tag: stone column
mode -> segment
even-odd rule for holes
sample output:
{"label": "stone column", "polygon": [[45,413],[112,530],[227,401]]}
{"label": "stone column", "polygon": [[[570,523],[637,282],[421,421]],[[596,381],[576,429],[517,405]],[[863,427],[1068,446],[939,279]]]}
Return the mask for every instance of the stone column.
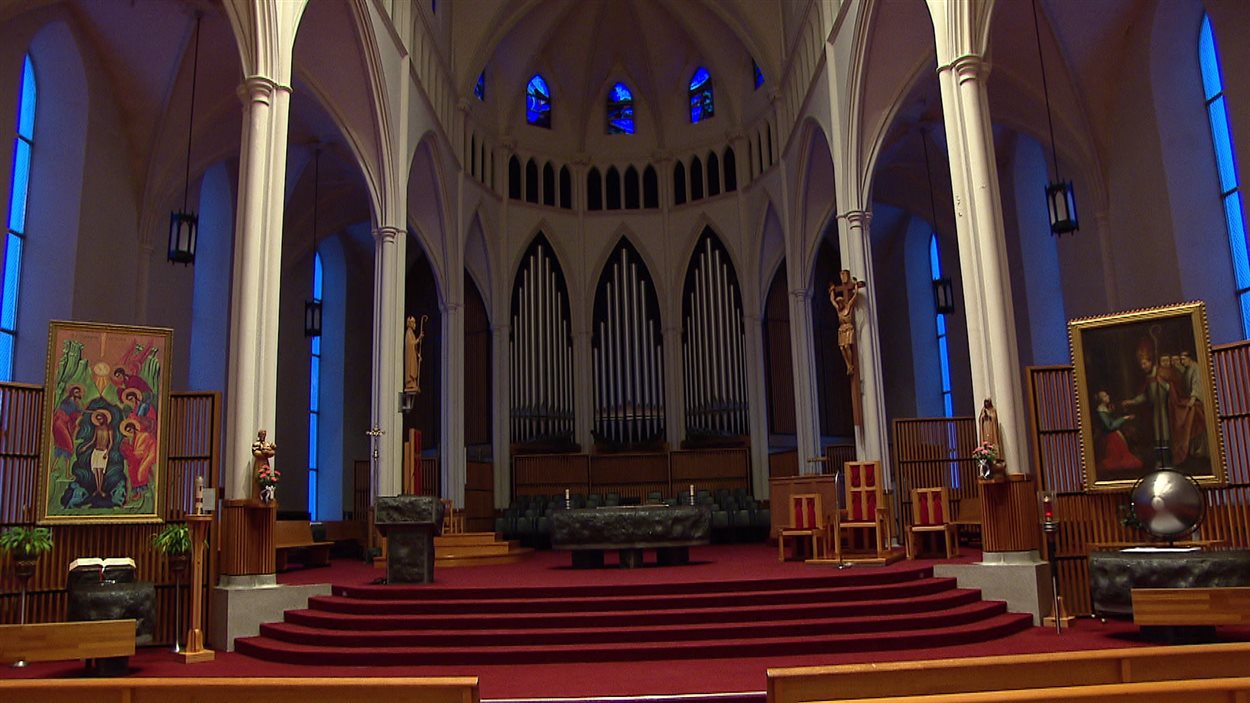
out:
{"label": "stone column", "polygon": [[756,310],[748,309],[744,317],[744,343],[748,400],[750,411],[748,415],[751,446],[752,484],[753,495],[759,498],[766,498],[769,494],[768,486],[769,472],[768,455],[769,451],[768,440],[769,432],[767,414],[768,405],[762,319]]}
{"label": "stone column", "polygon": [[[494,492],[494,504],[497,509],[505,509],[511,502],[511,489],[510,472],[511,409],[510,324],[496,324],[491,327],[492,334],[493,402],[492,441]],[[506,308],[503,317],[507,320],[509,314]]]}
{"label": "stone column", "polygon": [[[861,460],[880,460],[885,462],[889,456],[889,434],[884,404],[878,319],[875,300],[875,285],[870,235],[871,213],[865,210],[850,210],[841,216],[846,228],[844,240],[844,267],[851,271],[854,277],[867,282],[866,287],[860,291],[856,322],[857,365],[859,370],[860,399],[863,425],[855,428],[857,457]],[[886,468],[887,489],[892,485],[892,470]]]}
{"label": "stone column", "polygon": [[449,300],[442,306],[443,320],[443,357],[442,440],[440,444],[442,483],[442,497],[452,500],[454,505],[464,506],[464,492],[467,473],[464,434],[464,358],[465,354],[464,311],[462,301]]}
{"label": "stone column", "polygon": [[790,293],[791,343],[794,380],[795,412],[799,468],[800,474],[818,473],[820,467],[809,460],[821,454],[820,442],[818,399],[813,391],[815,387],[814,348],[812,340],[811,291],[807,289],[792,289]]}
{"label": "stone column", "polygon": [[371,427],[373,432],[371,457],[373,482],[373,497],[398,495],[402,492],[403,450],[403,423],[399,408],[399,395],[403,386],[402,351],[404,323],[403,301],[405,288],[406,230],[398,226],[380,226],[374,229],[374,306]]}
{"label": "stone column", "polygon": [[963,290],[968,328],[969,350],[975,412],[979,412],[983,400],[991,397],[998,412],[1003,442],[1002,450],[1009,474],[1029,473],[1024,406],[1012,304],[1012,294],[990,120],[985,86],[989,68],[979,55],[963,54],[938,69],[950,152]]}
{"label": "stone column", "polygon": [[[243,499],[250,497],[253,483],[251,446],[259,429],[267,429],[270,441],[282,442],[274,433],[276,414],[276,378],[279,323],[279,301],[287,129],[290,88],[264,76],[252,76],[245,80],[239,91],[244,113],[233,266],[229,362],[227,384],[224,485],[226,498]],[[280,452],[273,466],[282,464]]]}

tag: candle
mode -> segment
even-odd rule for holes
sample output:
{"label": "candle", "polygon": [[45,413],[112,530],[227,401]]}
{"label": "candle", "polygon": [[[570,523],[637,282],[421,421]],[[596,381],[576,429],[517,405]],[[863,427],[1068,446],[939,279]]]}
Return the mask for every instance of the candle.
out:
{"label": "candle", "polygon": [[694,506],[695,502],[695,490],[693,484],[689,484],[689,493],[690,505]]}
{"label": "candle", "polygon": [[204,478],[201,476],[196,476],[195,482],[194,515],[203,515],[203,506]]}
{"label": "candle", "polygon": [[565,495],[566,509],[571,508],[571,497],[570,490],[566,488]]}

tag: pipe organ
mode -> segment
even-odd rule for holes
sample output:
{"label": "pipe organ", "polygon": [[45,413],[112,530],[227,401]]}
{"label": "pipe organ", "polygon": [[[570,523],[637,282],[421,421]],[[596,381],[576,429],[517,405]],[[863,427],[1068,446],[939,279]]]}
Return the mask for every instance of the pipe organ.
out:
{"label": "pipe organ", "polygon": [[705,231],[687,272],[683,303],[683,339],[684,389],[687,438],[698,438],[743,436],[749,434],[744,328],[741,294],[728,253],[709,229]]}
{"label": "pipe organ", "polygon": [[511,437],[513,443],[573,443],[574,427],[573,357],[567,289],[561,270],[546,240],[540,234],[525,255],[514,286],[511,307],[510,369],[511,373]]}
{"label": "pipe organ", "polygon": [[606,264],[596,294],[592,348],[594,399],[593,435],[601,447],[615,449],[639,448],[663,442],[665,430],[665,410],[662,341],[658,301],[646,266],[634,248],[623,239]]}

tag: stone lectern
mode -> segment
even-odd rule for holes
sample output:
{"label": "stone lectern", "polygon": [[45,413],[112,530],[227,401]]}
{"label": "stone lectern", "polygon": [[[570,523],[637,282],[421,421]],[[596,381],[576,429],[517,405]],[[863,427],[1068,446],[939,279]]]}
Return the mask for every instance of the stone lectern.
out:
{"label": "stone lectern", "polygon": [[443,506],[437,497],[402,495],[398,496],[377,497],[374,508],[374,523],[381,534],[387,538],[387,582],[391,584],[402,583],[429,583],[433,581],[435,556],[433,538],[441,529]]}

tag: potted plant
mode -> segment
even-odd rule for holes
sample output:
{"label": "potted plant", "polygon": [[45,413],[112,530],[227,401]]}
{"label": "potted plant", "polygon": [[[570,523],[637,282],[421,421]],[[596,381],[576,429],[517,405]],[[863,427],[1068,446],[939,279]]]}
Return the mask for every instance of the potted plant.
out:
{"label": "potted plant", "polygon": [[53,541],[51,529],[46,527],[37,527],[15,526],[6,530],[0,537],[0,549],[12,554],[15,564],[15,574],[22,579],[28,579],[34,574],[36,560],[40,554],[50,551],[53,547]]}
{"label": "potted plant", "polygon": [[166,556],[170,561],[170,570],[176,572],[180,572],[186,569],[189,556],[192,546],[190,530],[186,524],[167,524],[159,533],[153,536],[152,543],[153,547]]}

